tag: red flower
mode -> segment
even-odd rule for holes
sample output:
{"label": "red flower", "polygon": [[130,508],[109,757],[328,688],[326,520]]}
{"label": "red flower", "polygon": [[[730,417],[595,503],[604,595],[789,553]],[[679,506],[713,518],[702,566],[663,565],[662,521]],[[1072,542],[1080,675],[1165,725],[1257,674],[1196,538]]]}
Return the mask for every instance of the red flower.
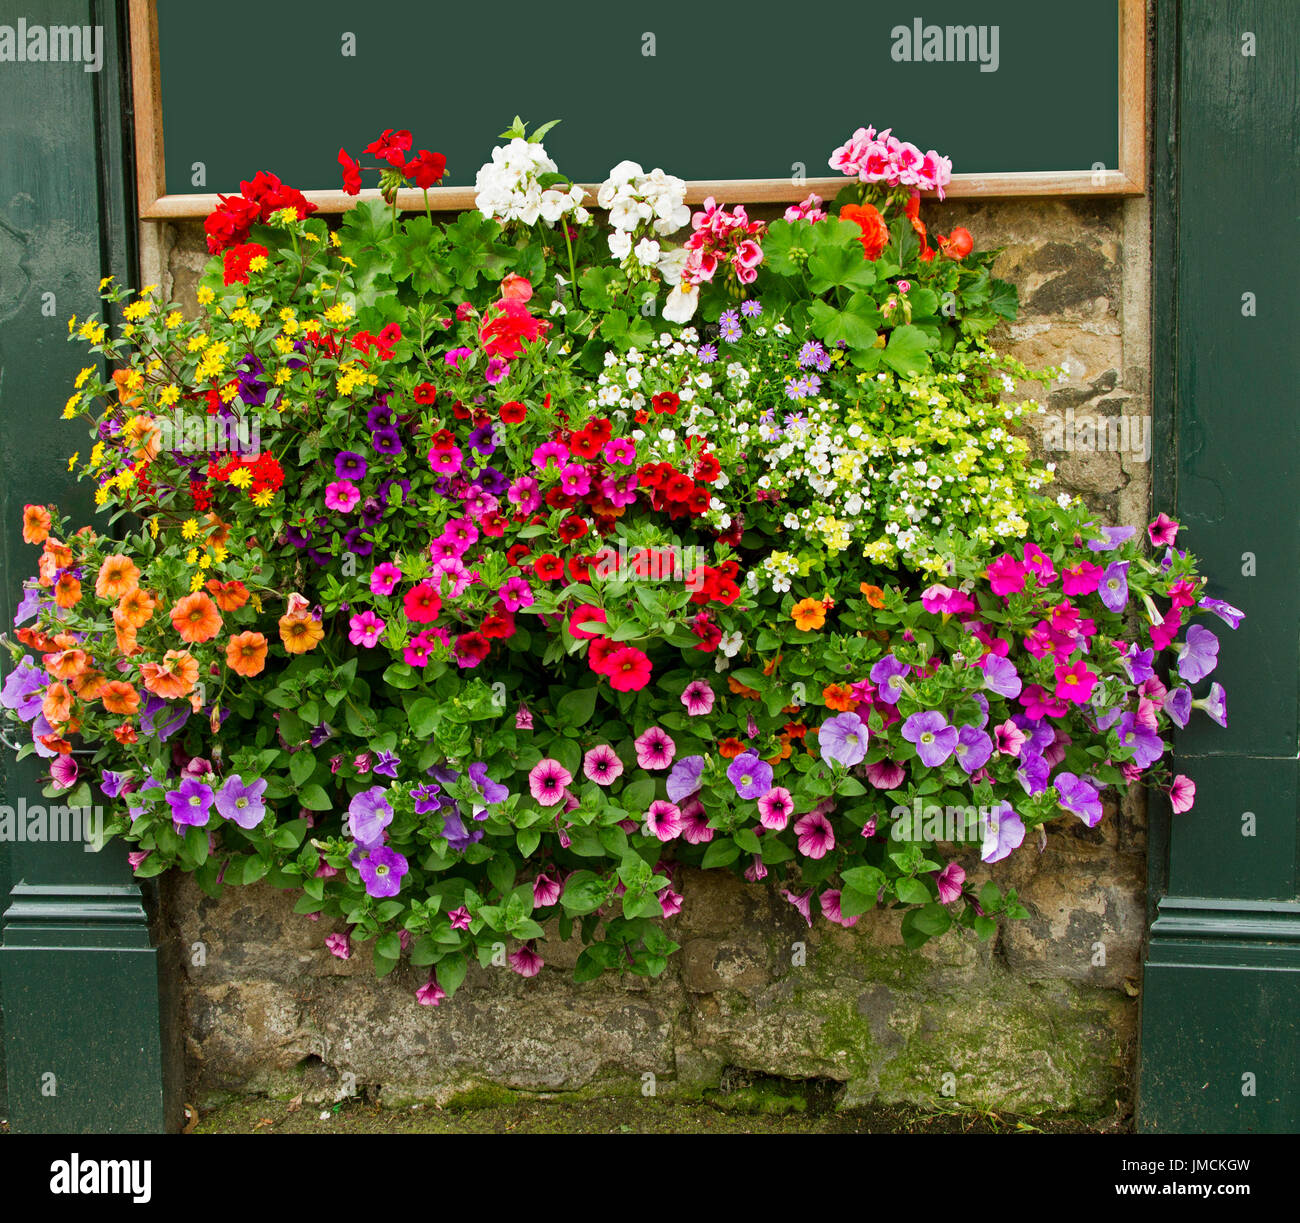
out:
{"label": "red flower", "polygon": [[694,489],[694,485],[690,478],[681,472],[674,472],[665,483],[662,490],[667,499],[673,501],[687,501]]}
{"label": "red flower", "polygon": [[218,208],[206,218],[204,226],[209,254],[217,254],[228,247],[245,241],[253,224],[260,220],[260,210],[257,204],[240,196],[219,196]]}
{"label": "red flower", "polygon": [[265,258],[268,254],[268,249],[257,243],[239,244],[225,251],[223,262],[223,280],[225,285],[236,283],[248,284],[249,263],[252,259],[259,256]]}
{"label": "red flower", "polygon": [[446,158],[441,154],[424,149],[419,151],[416,158],[406,164],[403,169],[404,176],[415,179],[416,186],[422,189],[427,189],[436,185],[444,176],[446,165]]}
{"label": "red flower", "polygon": [[404,609],[408,620],[417,623],[430,623],[436,619],[441,609],[441,598],[434,585],[426,581],[422,581],[408,591],[404,598]]}
{"label": "red flower", "polygon": [[412,147],[412,137],[410,131],[386,129],[379,138],[367,145],[364,152],[387,162],[392,166],[400,170],[404,168],[405,154]]}
{"label": "red flower", "polygon": [[528,558],[531,554],[531,550],[528,545],[521,543],[517,543],[508,549],[506,555],[509,564],[516,567],[521,567],[524,560]]}
{"label": "red flower", "polygon": [[601,608],[592,605],[582,604],[571,612],[568,619],[568,629],[572,636],[579,639],[592,640],[604,635],[600,632],[593,632],[588,626],[607,623],[607,613]]}
{"label": "red flower", "polygon": [[515,631],[515,622],[513,614],[499,601],[481,624],[480,631],[485,638],[507,638],[513,635]]}
{"label": "red flower", "polygon": [[653,396],[651,401],[654,412],[660,414],[675,414],[680,403],[680,397],[674,392],[663,392]]}
{"label": "red flower", "polygon": [[534,571],[539,579],[546,581],[560,580],[565,574],[565,564],[557,555],[546,553],[537,558],[533,564]]}
{"label": "red flower", "polygon": [[720,463],[713,454],[703,454],[697,461],[693,473],[695,479],[704,483],[713,483],[721,473]]}
{"label": "red flower", "polygon": [[549,322],[532,317],[525,305],[517,300],[508,300],[497,304],[499,313],[480,329],[480,340],[487,355],[513,360],[523,354],[523,341],[533,342],[551,328]]}
{"label": "red flower", "polygon": [[590,567],[591,561],[589,557],[579,555],[568,558],[567,567],[572,581],[585,583],[590,581]]}
{"label": "red flower", "polygon": [[598,674],[608,674],[610,659],[613,654],[624,647],[619,643],[614,642],[607,637],[597,636],[590,641],[588,649],[588,662],[592,670]]}
{"label": "red flower", "polygon": [[521,424],[526,418],[527,410],[524,404],[518,401],[510,401],[500,406],[499,412],[500,419],[506,424]]}
{"label": "red flower", "polygon": [[505,517],[499,510],[495,510],[478,519],[478,524],[486,536],[497,538],[503,538],[507,522]]}
{"label": "red flower", "polygon": [[710,507],[711,497],[709,492],[706,488],[695,486],[687,497],[687,505],[691,512],[698,515],[706,513]]}
{"label": "red flower", "polygon": [[571,515],[562,521],[558,529],[558,535],[563,543],[572,543],[584,537],[590,530],[585,520],[576,515]]}
{"label": "red flower", "polygon": [[621,646],[614,650],[604,662],[611,685],[616,691],[638,691],[644,688],[650,681],[652,669],[648,656],[638,649],[630,646]]}
{"label": "red flower", "polygon": [[879,211],[872,204],[857,205],[849,204],[840,209],[840,219],[854,221],[861,229],[861,240],[866,260],[876,260],[890,240],[888,230]]}
{"label": "red flower", "polygon": [[361,188],[362,182],[359,163],[350,157],[344,148],[340,148],[338,156],[338,162],[343,171],[343,189],[346,194],[354,196],[358,194]]}
{"label": "red flower", "polygon": [[413,389],[413,397],[416,403],[427,406],[435,402],[437,394],[436,388],[430,383],[422,382]]}
{"label": "red flower", "polygon": [[459,665],[464,666],[477,666],[488,657],[491,647],[489,640],[480,632],[472,631],[460,635],[457,639],[455,651]]}
{"label": "red flower", "polygon": [[973,249],[973,237],[966,228],[958,226],[954,228],[946,238],[940,237],[940,250],[946,257],[956,260],[964,259]]}
{"label": "red flower", "polygon": [[437,450],[452,449],[455,445],[455,436],[451,431],[444,429],[440,429],[433,433],[430,440],[432,449]]}
{"label": "red flower", "polygon": [[572,435],[569,443],[571,451],[582,459],[591,460],[600,454],[603,444],[599,438],[587,429],[585,429]]}

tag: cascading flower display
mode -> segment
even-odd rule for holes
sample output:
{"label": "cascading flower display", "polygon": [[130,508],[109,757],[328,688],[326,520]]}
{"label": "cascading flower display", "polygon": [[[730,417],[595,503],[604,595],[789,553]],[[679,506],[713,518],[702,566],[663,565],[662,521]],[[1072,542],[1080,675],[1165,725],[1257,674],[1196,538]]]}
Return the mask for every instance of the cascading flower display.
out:
{"label": "cascading flower display", "polygon": [[[209,892],[261,880],[302,893],[296,908],[344,923],[325,943],[337,957],[372,939],[380,973],[404,959],[423,970],[418,1003],[439,1006],[504,941],[512,971],[531,978],[544,968],[548,921],[585,942],[575,973],[664,970],[684,866],[725,869],[777,888],[803,918],[851,926],[870,908],[897,906],[909,946],[959,926],[984,937],[1025,910],[990,870],[1056,820],[1097,827],[1128,787],[1158,787],[1178,813],[1194,805],[1195,782],[1167,767],[1171,732],[1199,714],[1227,724],[1213,619],[1235,629],[1244,613],[1212,595],[1166,514],[1139,528],[1102,525],[1031,456],[1020,425],[1039,405],[1019,388],[1049,378],[993,351],[988,332],[1016,314],[1016,298],[963,228],[930,241],[919,192],[944,190],[948,160],[864,127],[830,158],[849,183],[833,203],[811,196],[771,223],[711,199],[692,211],[681,179],[624,160],[589,201],[517,120],[477,177],[478,210],[441,222],[400,219],[396,191],[440,182],[446,163],[396,128],[369,144],[384,198],[362,200],[332,229],[301,194],[263,173],[222,202],[205,227],[211,259],[190,310],[105,281],[106,317],[68,325],[93,354],[64,410],[90,429],[91,449],[71,460],[106,520],[79,526],[48,504],[22,508],[23,540],[40,551],[18,607],[0,704],[64,803],[107,802],[138,876],[188,869]],[[357,193],[365,166],[340,151],[346,191]]]}

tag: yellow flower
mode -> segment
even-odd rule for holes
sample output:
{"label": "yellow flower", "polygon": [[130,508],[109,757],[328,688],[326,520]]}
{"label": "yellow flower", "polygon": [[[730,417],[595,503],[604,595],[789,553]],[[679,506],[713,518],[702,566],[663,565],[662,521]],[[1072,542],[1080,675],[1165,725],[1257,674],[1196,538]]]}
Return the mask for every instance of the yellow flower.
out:
{"label": "yellow flower", "polygon": [[188,351],[193,352],[203,349],[209,342],[209,337],[203,333],[199,333],[190,338],[188,342]]}
{"label": "yellow flower", "polygon": [[228,554],[228,550],[226,544],[214,544],[209,546],[213,557],[217,564],[224,563]]}
{"label": "yellow flower", "polygon": [[228,383],[220,389],[219,396],[223,403],[230,403],[237,394],[239,389],[237,383]]}
{"label": "yellow flower", "polygon": [[188,565],[193,565],[197,562],[198,556],[198,550],[192,548],[186,553],[185,560]]}
{"label": "yellow flower", "polygon": [[274,492],[270,489],[265,489],[251,497],[253,504],[260,508],[265,508],[269,506],[274,498]]}
{"label": "yellow flower", "polygon": [[79,457],[79,452],[75,452],[68,461],[68,471],[71,472],[74,468]]}
{"label": "yellow flower", "polygon": [[263,609],[262,601],[259,594],[254,593],[250,597],[250,601],[255,610],[260,613]]}
{"label": "yellow flower", "polygon": [[76,326],[77,320],[75,315],[68,320],[68,331],[70,335]]}
{"label": "yellow flower", "polygon": [[156,284],[146,284],[140,291],[141,296],[146,296],[156,291],[158,287]]}
{"label": "yellow flower", "polygon": [[[285,367],[275,373],[274,380],[275,385],[282,386],[290,380],[293,372]],[[272,406],[279,410],[280,406],[278,401]]]}
{"label": "yellow flower", "polygon": [[179,400],[180,394],[179,388],[174,384],[169,384],[160,391],[159,396],[159,402],[164,406],[170,406],[174,404]]}
{"label": "yellow flower", "polygon": [[82,398],[79,392],[69,398],[66,403],[62,415],[63,419],[69,419],[75,416],[77,406]]}
{"label": "yellow flower", "polygon": [[99,283],[99,290],[102,292],[106,286],[107,286],[113,281],[114,277],[111,275],[103,278]]}
{"label": "yellow flower", "polygon": [[131,321],[138,321],[148,316],[152,308],[152,303],[142,300],[137,300],[122,311],[123,317]]}
{"label": "yellow flower", "polygon": [[94,372],[94,367],[84,367],[78,374],[74,382],[74,387],[79,390],[84,384],[89,375]]}
{"label": "yellow flower", "polygon": [[314,243],[320,240],[318,235],[310,231],[306,231],[303,235],[306,240]]}
{"label": "yellow flower", "polygon": [[252,258],[248,264],[250,271],[257,273],[265,270],[268,264],[268,259],[264,256],[259,255]]}
{"label": "yellow flower", "polygon": [[148,527],[152,538],[157,538],[159,527],[156,517],[151,517],[148,521]]}
{"label": "yellow flower", "polygon": [[336,231],[331,231],[330,238],[331,244],[335,247],[341,247],[342,243],[340,236]]}
{"label": "yellow flower", "polygon": [[212,562],[212,558],[206,554],[199,558],[198,565],[200,570],[205,571],[210,568]]}
{"label": "yellow flower", "polygon": [[191,577],[190,584],[190,592],[195,593],[202,589],[204,582],[204,577],[202,572],[197,572]]}
{"label": "yellow flower", "polygon": [[229,483],[234,486],[242,490],[250,485],[253,480],[252,472],[246,467],[241,467],[231,474],[229,478]]}
{"label": "yellow flower", "polygon": [[165,323],[168,329],[173,329],[183,324],[183,314],[179,311],[172,311],[166,316]]}
{"label": "yellow flower", "polygon": [[348,322],[353,316],[353,308],[347,302],[341,302],[327,309],[325,313],[325,320],[332,324],[342,324]]}
{"label": "yellow flower", "polygon": [[192,540],[196,538],[200,532],[199,522],[195,519],[191,518],[182,525],[181,532],[183,539],[187,540]]}
{"label": "yellow flower", "polygon": [[196,293],[196,299],[199,305],[206,305],[212,302],[215,297],[215,292],[210,286],[201,286]]}

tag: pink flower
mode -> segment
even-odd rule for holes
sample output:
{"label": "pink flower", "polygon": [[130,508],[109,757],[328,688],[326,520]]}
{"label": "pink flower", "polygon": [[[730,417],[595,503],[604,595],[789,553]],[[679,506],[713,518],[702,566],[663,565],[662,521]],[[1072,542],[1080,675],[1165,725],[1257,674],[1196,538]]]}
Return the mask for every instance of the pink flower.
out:
{"label": "pink flower", "polygon": [[533,721],[531,713],[524,704],[521,704],[516,714],[515,723],[515,728],[522,730],[533,730]]}
{"label": "pink flower", "polygon": [[610,745],[599,745],[589,750],[584,756],[583,769],[585,776],[599,785],[607,786],[613,783],[624,771],[623,763]]}
{"label": "pink flower", "polygon": [[714,691],[706,681],[696,680],[688,684],[681,697],[681,702],[686,708],[689,716],[700,716],[709,714],[712,710],[716,699]]}
{"label": "pink flower", "polygon": [[352,951],[349,935],[342,933],[331,933],[325,937],[325,947],[336,957],[345,960],[349,959]]}
{"label": "pink flower", "polygon": [[1174,777],[1171,787],[1168,792],[1172,809],[1176,813],[1183,813],[1191,809],[1194,804],[1196,789],[1195,783],[1185,775],[1179,774]]}
{"label": "pink flower", "polygon": [[447,915],[452,929],[459,930],[464,930],[469,928],[472,918],[468,910],[463,905],[453,910],[449,911]]}
{"label": "pink flower", "polygon": [[810,888],[807,892],[800,895],[791,892],[787,889],[782,889],[781,895],[801,913],[810,928],[812,924],[811,905],[811,898],[814,891]]}
{"label": "pink flower", "polygon": [[327,508],[341,512],[348,512],[355,506],[360,499],[360,490],[348,480],[338,480],[327,485],[325,495],[325,503]]}
{"label": "pink flower", "polygon": [[551,758],[544,758],[533,767],[529,774],[529,785],[532,796],[543,806],[555,806],[563,799],[566,788],[572,780],[572,776],[558,761]]}
{"label": "pink flower", "polygon": [[767,869],[760,856],[755,854],[751,856],[751,862],[744,872],[745,879],[751,883],[756,883],[767,877]]}
{"label": "pink flower", "polygon": [[1154,547],[1172,547],[1175,543],[1180,524],[1171,519],[1162,512],[1147,527],[1148,537]]}
{"label": "pink flower", "polygon": [[368,609],[363,612],[350,618],[349,642],[371,648],[375,647],[385,627],[385,622]]}
{"label": "pink flower", "polygon": [[369,584],[372,592],[381,595],[390,596],[403,575],[402,571],[393,562],[383,562],[375,567],[371,574]]}
{"label": "pink flower", "polygon": [[842,892],[838,889],[832,889],[820,894],[819,900],[823,916],[830,921],[847,928],[851,928],[857,924],[859,920],[858,916],[847,918],[842,915],[841,904]]}
{"label": "pink flower", "polygon": [[444,449],[431,448],[428,454],[428,461],[433,472],[441,476],[449,476],[454,475],[460,471],[463,459],[462,453],[455,445]]}
{"label": "pink flower", "polygon": [[610,463],[618,463],[624,465],[631,465],[635,462],[636,454],[635,442],[626,438],[614,438],[605,444],[603,450],[606,461]]}
{"label": "pink flower", "polygon": [[682,909],[683,896],[675,892],[668,886],[658,893],[658,897],[664,918],[674,917]]}
{"label": "pink flower", "polygon": [[763,827],[775,831],[784,830],[793,811],[793,800],[789,789],[775,786],[757,800],[760,814],[760,822]]}
{"label": "pink flower", "polygon": [[1081,658],[1069,666],[1058,663],[1055,669],[1056,690],[1055,694],[1058,699],[1075,704],[1085,704],[1089,701],[1098,677],[1096,673],[1088,669]]}
{"label": "pink flower", "polygon": [[591,483],[591,477],[586,467],[578,463],[565,463],[561,470],[560,477],[560,486],[563,493],[572,496],[584,496],[590,491]]}
{"label": "pink flower", "polygon": [[484,375],[485,381],[490,385],[495,386],[505,378],[509,372],[509,364],[506,360],[494,356],[489,359]]}
{"label": "pink flower", "polygon": [[524,977],[529,978],[537,975],[544,963],[543,959],[534,949],[531,942],[511,953],[507,958],[511,967],[515,972]]}
{"label": "pink flower", "polygon": [[958,900],[962,893],[962,889],[966,876],[964,868],[955,862],[950,862],[942,871],[934,874],[940,902],[946,904]]}
{"label": "pink flower", "polygon": [[538,907],[546,907],[555,904],[558,900],[562,892],[562,884],[556,879],[544,873],[538,876],[534,882],[534,905]]}
{"label": "pink flower", "polygon": [[987,567],[987,575],[993,593],[1002,596],[1023,591],[1027,574],[1026,567],[1009,555],[1003,555]]}
{"label": "pink flower", "polygon": [[513,613],[533,604],[535,597],[529,584],[523,577],[515,576],[508,579],[498,590],[498,596],[506,609]]}
{"label": "pink flower", "polygon": [[675,804],[662,799],[652,802],[645,818],[645,831],[661,841],[667,841],[675,838],[681,833],[682,827],[681,811]]}
{"label": "pink flower", "polygon": [[866,778],[876,789],[889,790],[897,788],[904,780],[907,773],[901,764],[886,759],[866,765]]}
{"label": "pink flower", "polygon": [[448,996],[437,981],[435,972],[431,974],[427,983],[416,990],[415,995],[417,1000],[421,1005],[430,1006],[437,1006]]}
{"label": "pink flower", "polygon": [[662,728],[653,725],[634,741],[638,763],[642,769],[653,770],[665,769],[671,765],[675,752],[675,743]]}
{"label": "pink flower", "polygon": [[696,796],[692,796],[681,805],[682,828],[681,836],[688,844],[700,844],[710,842],[714,835],[714,829],[709,826],[709,818],[702,804]]}
{"label": "pink flower", "polygon": [[1062,569],[1062,585],[1064,594],[1068,596],[1088,595],[1095,592],[1105,571],[1099,566],[1084,560],[1075,565]]}
{"label": "pink flower", "polygon": [[834,833],[827,817],[818,810],[813,811],[801,817],[794,825],[799,852],[808,858],[819,859],[825,856],[835,845]]}
{"label": "pink flower", "polygon": [[134,851],[127,853],[128,861],[133,871],[137,871],[147,858],[152,854],[153,850],[146,850],[144,851]]}

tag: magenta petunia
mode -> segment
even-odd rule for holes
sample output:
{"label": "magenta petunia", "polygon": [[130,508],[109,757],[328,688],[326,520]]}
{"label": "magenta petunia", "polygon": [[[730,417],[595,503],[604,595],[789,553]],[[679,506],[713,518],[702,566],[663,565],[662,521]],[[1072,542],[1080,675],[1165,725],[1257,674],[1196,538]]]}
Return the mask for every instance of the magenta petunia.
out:
{"label": "magenta petunia", "polygon": [[763,827],[775,831],[784,830],[793,811],[793,800],[790,791],[783,787],[775,787],[757,799],[760,815],[760,822]]}
{"label": "magenta petunia", "polygon": [[796,821],[794,826],[799,852],[812,859],[820,859],[836,846],[834,834],[828,818],[818,810],[814,810]]}
{"label": "magenta petunia", "polygon": [[544,758],[533,767],[529,774],[529,785],[532,796],[543,806],[554,806],[562,801],[567,787],[572,780],[572,776],[559,761],[549,758]]}
{"label": "magenta petunia", "polygon": [[671,764],[676,751],[674,740],[659,726],[652,726],[642,733],[634,742],[638,763],[641,768],[649,770],[667,769]]}
{"label": "magenta petunia", "polygon": [[612,747],[608,745],[598,745],[587,752],[584,757],[583,770],[586,777],[600,785],[605,786],[612,784],[622,773],[624,769],[622,762]]}
{"label": "magenta petunia", "polygon": [[651,803],[645,818],[645,831],[661,841],[667,841],[676,838],[682,831],[681,811],[676,804],[663,800],[657,800]]}
{"label": "magenta petunia", "polygon": [[688,684],[682,695],[681,701],[690,717],[708,715],[713,709],[716,697],[712,687],[706,682],[702,680],[695,680]]}

